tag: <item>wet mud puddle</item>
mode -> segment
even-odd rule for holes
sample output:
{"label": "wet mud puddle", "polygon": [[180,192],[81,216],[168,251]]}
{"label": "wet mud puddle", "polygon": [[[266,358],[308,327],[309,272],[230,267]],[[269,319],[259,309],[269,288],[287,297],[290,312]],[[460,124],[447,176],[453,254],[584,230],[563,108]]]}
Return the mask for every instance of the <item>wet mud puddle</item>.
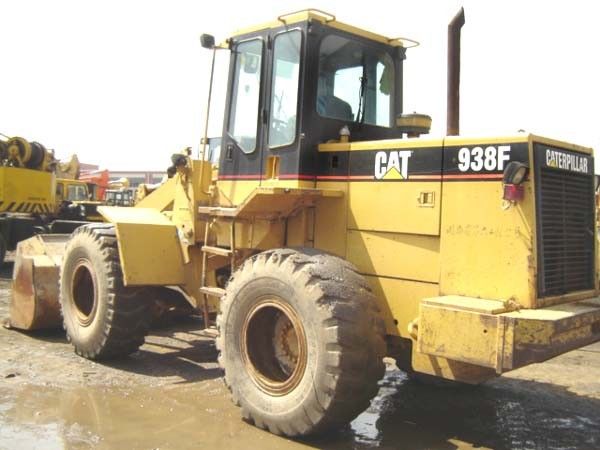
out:
{"label": "wet mud puddle", "polygon": [[435,388],[406,380],[405,373],[391,369],[382,381],[380,392],[370,407],[345,429],[317,439],[293,441],[269,434],[243,422],[238,409],[230,402],[228,393],[219,379],[189,384],[156,387],[80,387],[72,389],[26,385],[7,388],[0,385],[0,449],[38,449],[87,448],[174,449],[197,448],[238,449],[327,448],[334,449],[363,448],[454,449],[461,448],[524,448],[587,449],[600,448],[600,400],[578,396],[545,386],[541,389],[524,380],[500,380],[491,386]]}

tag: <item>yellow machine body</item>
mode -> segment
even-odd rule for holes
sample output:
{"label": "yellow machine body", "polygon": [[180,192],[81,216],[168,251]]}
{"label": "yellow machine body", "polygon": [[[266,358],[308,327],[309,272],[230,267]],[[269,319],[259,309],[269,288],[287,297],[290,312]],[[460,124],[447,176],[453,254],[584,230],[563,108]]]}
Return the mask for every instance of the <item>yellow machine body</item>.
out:
{"label": "yellow machine body", "polygon": [[[339,196],[322,198],[289,218],[279,232],[280,245],[310,246],[336,254],[353,263],[370,282],[383,313],[388,334],[413,341],[412,368],[417,371],[468,382],[478,382],[502,372],[551,357],[568,350],[598,340],[600,331],[597,275],[592,289],[542,298],[537,294],[537,244],[535,202],[535,173],[524,182],[524,198],[516,203],[504,202],[502,176],[455,175],[398,180],[375,180],[373,176],[340,181],[266,180],[259,183],[243,181],[217,181],[219,192],[234,204],[242,204],[263,186],[280,186],[291,191],[307,192],[314,188],[340,192]],[[357,152],[372,151],[373,155],[385,149],[420,151],[455,146],[461,147],[494,146],[522,144],[533,162],[534,143],[591,155],[591,149],[532,135],[474,139],[457,138],[435,139],[417,139],[321,144],[319,152]],[[254,229],[268,229],[273,241],[278,235],[277,226],[271,221],[254,220],[251,224],[238,226],[238,245],[263,249],[258,242],[244,242],[243,235],[251,236]],[[219,235],[219,245],[229,245],[227,232]]]}
{"label": "yellow machine body", "polygon": [[[597,278],[593,289],[560,296],[538,297],[536,284],[537,270],[536,222],[533,172],[524,183],[524,199],[513,204],[502,200],[502,177],[475,180],[470,176],[408,181],[362,180],[309,181],[303,180],[228,181],[210,180],[209,164],[190,160],[191,165],[164,188],[164,192],[174,193],[173,210],[101,208],[104,217],[117,225],[125,280],[132,285],[160,284],[179,285],[200,304],[198,277],[207,224],[215,246],[234,249],[240,257],[270,248],[289,247],[313,247],[339,255],[356,265],[371,284],[384,317],[387,333],[412,343],[412,370],[468,382],[479,382],[493,376],[598,340],[600,319]],[[592,150],[532,135],[521,135],[502,138],[479,138],[413,139],[323,144],[318,151],[331,152],[380,151],[385,148],[417,152],[434,149],[444,153],[445,146],[524,145],[532,156],[534,142],[591,155]],[[153,197],[165,206],[160,187],[145,200],[150,203]],[[228,259],[216,257],[209,270],[229,264]],[[204,182],[198,177],[204,166]],[[153,242],[152,248],[145,247],[144,242]]]}
{"label": "yellow machine body", "polygon": [[56,179],[54,174],[50,172],[16,167],[2,166],[0,169],[0,212],[7,213],[28,213],[49,214],[54,212],[56,207],[56,198],[55,194],[56,186]]}
{"label": "yellow machine body", "polygon": [[[345,124],[355,125],[356,119],[337,120],[316,114],[315,98],[299,99],[296,113],[304,118],[296,128],[296,139],[286,147],[269,146],[259,140],[273,131],[267,125],[253,137],[255,148],[250,152],[225,131],[218,171],[206,160],[194,160],[187,156],[173,159],[177,174],[141,201],[135,209],[104,207],[98,209],[106,221],[115,223],[125,284],[133,286],[154,285],[179,286],[199,308],[205,308],[205,319],[218,308],[218,297],[225,293],[217,270],[237,268],[246,258],[263,250],[286,247],[311,247],[340,256],[354,264],[371,285],[383,317],[391,354],[403,368],[473,384],[515,368],[600,340],[600,312],[596,231],[590,229],[590,249],[578,248],[574,281],[587,276],[585,283],[565,288],[559,293],[540,277],[550,276],[555,258],[541,253],[545,241],[552,240],[552,226],[558,216],[546,216],[553,204],[542,204],[540,179],[556,177],[567,194],[577,175],[592,175],[592,149],[524,133],[516,136],[477,138],[402,138],[402,130],[359,124],[356,133],[370,133],[370,139],[355,139],[346,133]],[[281,16],[276,22],[240,32],[225,44],[234,51],[237,44],[304,29],[307,34],[355,38],[367,47],[398,55],[397,71],[407,40],[387,38],[340,23],[332,16],[313,11]],[[519,199],[506,199],[502,173],[509,162],[517,162],[529,173],[518,187]],[[261,76],[256,55],[249,55],[243,66],[248,79]],[[593,186],[588,205],[584,199],[575,214],[594,214]],[[304,80],[307,92],[317,92],[317,81],[309,75]],[[542,237],[540,216],[552,222]],[[305,63],[318,64],[318,57]],[[564,259],[573,256],[565,249]]]}

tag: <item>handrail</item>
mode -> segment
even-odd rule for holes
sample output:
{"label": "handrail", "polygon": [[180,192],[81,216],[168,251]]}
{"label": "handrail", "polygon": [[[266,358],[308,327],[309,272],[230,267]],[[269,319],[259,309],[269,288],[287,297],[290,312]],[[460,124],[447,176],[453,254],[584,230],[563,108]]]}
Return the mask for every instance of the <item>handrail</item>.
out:
{"label": "handrail", "polygon": [[311,8],[307,9],[305,9],[292,12],[280,15],[277,19],[285,24],[287,24],[286,20],[283,18],[296,14],[304,12],[310,13],[311,12],[315,12],[327,17],[329,17],[329,19],[326,18],[325,23],[328,23],[336,20],[336,16],[332,14],[326,12],[319,9]]}
{"label": "handrail", "polygon": [[406,46],[402,46],[405,48],[412,48],[416,47],[420,45],[420,42],[417,41],[409,38],[403,37],[397,37],[395,38],[389,38],[387,39],[389,44],[390,44],[396,41],[399,41],[403,43],[407,42],[413,45]]}

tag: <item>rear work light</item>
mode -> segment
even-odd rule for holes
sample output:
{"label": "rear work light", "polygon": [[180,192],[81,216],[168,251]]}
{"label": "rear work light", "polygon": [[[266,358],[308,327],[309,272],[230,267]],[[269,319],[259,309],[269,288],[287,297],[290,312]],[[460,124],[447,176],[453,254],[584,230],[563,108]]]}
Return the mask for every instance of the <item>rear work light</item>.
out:
{"label": "rear work light", "polygon": [[503,190],[503,199],[511,202],[515,202],[523,199],[524,195],[524,188],[521,183],[526,179],[529,169],[527,165],[523,163],[515,161],[511,161],[506,167],[504,171],[503,178],[504,189]]}

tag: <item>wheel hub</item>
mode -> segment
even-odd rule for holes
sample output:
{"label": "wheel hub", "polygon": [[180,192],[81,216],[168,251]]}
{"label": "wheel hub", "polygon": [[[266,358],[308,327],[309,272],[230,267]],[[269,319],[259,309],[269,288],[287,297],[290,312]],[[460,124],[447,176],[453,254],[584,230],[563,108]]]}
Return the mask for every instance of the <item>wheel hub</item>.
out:
{"label": "wheel hub", "polygon": [[288,375],[292,373],[294,368],[298,361],[298,339],[292,323],[284,316],[280,315],[276,323],[273,343],[275,350],[275,354],[280,365],[283,371]]}
{"label": "wheel hub", "polygon": [[263,299],[254,306],[247,315],[243,325],[241,339],[242,355],[247,372],[258,387],[265,392],[272,395],[284,395],[292,391],[299,383],[303,376],[306,367],[307,351],[306,337],[303,326],[295,310],[281,298],[272,296]]}
{"label": "wheel hub", "polygon": [[96,280],[91,266],[87,260],[79,260],[75,266],[71,284],[71,296],[76,314],[74,314],[81,326],[87,326],[91,324],[95,316],[97,309],[97,295]]}

